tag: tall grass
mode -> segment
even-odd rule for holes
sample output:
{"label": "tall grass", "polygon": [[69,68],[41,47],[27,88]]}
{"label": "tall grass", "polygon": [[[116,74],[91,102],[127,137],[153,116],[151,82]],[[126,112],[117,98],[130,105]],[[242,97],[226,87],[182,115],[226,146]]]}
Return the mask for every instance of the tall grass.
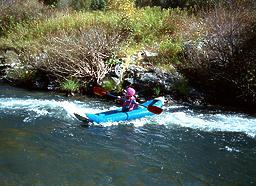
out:
{"label": "tall grass", "polygon": [[104,25],[112,30],[119,30],[123,37],[127,39],[124,45],[134,48],[139,48],[133,46],[140,46],[140,48],[153,48],[157,50],[159,49],[159,44],[163,41],[172,39],[174,42],[183,28],[184,24],[185,26],[184,20],[188,17],[187,14],[178,9],[170,10],[162,10],[159,8],[145,8],[137,10],[128,16],[122,12],[112,11],[78,12],[70,12],[66,13],[60,12],[56,13],[54,17],[48,17],[47,19],[33,20],[28,23],[24,22],[18,23],[13,27],[6,31],[6,36],[0,39],[0,46],[11,46],[17,48],[32,47],[42,43],[50,38],[67,34],[78,33],[78,31],[82,31],[82,32],[95,25]]}
{"label": "tall grass", "polygon": [[63,33],[68,34],[75,33],[79,30],[85,30],[95,25],[100,24],[104,24],[115,29],[120,21],[122,19],[118,15],[110,12],[106,13],[102,12],[72,12],[68,14],[61,13],[53,17],[47,19],[34,21],[27,23],[17,23],[16,26],[8,30],[5,37],[0,40],[0,45],[11,45],[17,47],[31,46],[31,44],[35,43],[39,43],[50,38],[58,36],[63,35]]}

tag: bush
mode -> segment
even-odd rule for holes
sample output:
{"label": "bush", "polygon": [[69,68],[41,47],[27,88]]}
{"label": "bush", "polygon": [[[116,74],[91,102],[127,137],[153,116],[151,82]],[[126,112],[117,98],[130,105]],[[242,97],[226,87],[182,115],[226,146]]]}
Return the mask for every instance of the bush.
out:
{"label": "bush", "polygon": [[[42,70],[55,77],[56,77],[57,81],[61,82],[67,78],[76,78],[79,83],[83,85],[90,81],[96,81],[98,82],[104,78],[109,71],[111,66],[106,65],[105,61],[112,56],[112,54],[118,46],[120,41],[118,34],[108,30],[108,27],[104,27],[104,25],[96,25],[91,27],[86,30],[81,30],[80,32],[69,35],[62,35],[62,37],[58,37],[52,38],[47,42],[45,44],[44,49],[47,53],[45,58],[43,59],[37,56],[29,59],[32,65],[36,68]],[[38,58],[40,59],[38,62]]]}
{"label": "bush", "polygon": [[170,40],[165,40],[160,43],[159,51],[159,55],[167,61],[163,62],[167,64],[179,64],[180,62],[180,61],[179,57],[183,50],[182,42],[178,41],[174,41],[169,39]]}
{"label": "bush", "polygon": [[111,79],[104,79],[102,82],[101,86],[106,90],[109,91],[116,89],[116,85],[117,86],[115,82]]}
{"label": "bush", "polygon": [[136,0],[136,5],[140,7],[147,6],[159,6],[163,8],[175,8],[179,7],[182,8],[191,7],[196,5],[201,7],[204,6],[208,6],[213,4],[219,1],[220,0],[206,0],[208,1],[202,0],[171,0],[173,1],[167,0],[156,0],[152,1],[144,0]]}
{"label": "bush", "polygon": [[4,35],[8,32],[10,28],[16,26],[17,23],[27,23],[33,20],[34,20],[47,16],[47,14],[50,14],[50,9],[46,7],[41,3],[40,3],[36,0],[15,0],[11,1],[5,1],[1,3],[0,4],[0,8],[1,12],[0,17],[0,36]]}
{"label": "bush", "polygon": [[[146,0],[136,0],[135,2],[136,6],[140,7],[151,6],[151,7],[155,6],[159,6],[163,8],[176,8],[178,7],[183,9],[186,8],[196,8],[195,12],[196,11],[200,9],[211,8],[215,7],[217,4],[221,4],[226,6],[227,7],[228,7],[237,2],[237,0],[230,0],[226,1],[218,0],[150,0],[152,1]],[[248,6],[248,3],[251,7],[254,6],[255,8],[256,4],[254,0],[239,0],[240,3],[247,4]]]}
{"label": "bush", "polygon": [[68,92],[75,92],[79,90],[79,83],[77,81],[70,79],[68,79],[66,80],[61,83],[61,89]]}
{"label": "bush", "polygon": [[134,0],[108,0],[108,9],[115,10],[119,11],[126,12],[129,14],[129,12],[133,12],[135,11],[134,7],[135,3],[134,5]]}
{"label": "bush", "polygon": [[162,28],[164,23],[164,19],[168,17],[169,15],[169,10],[165,10],[163,11],[162,12],[160,8],[143,8],[145,9],[141,9],[135,13],[131,19],[131,30],[133,31],[133,35],[135,39],[135,41],[139,42],[150,43],[155,39],[157,38],[161,39],[161,36],[165,33],[161,32],[160,32]]}
{"label": "bush", "polygon": [[72,7],[76,10],[89,10],[91,6],[91,2],[93,1],[89,0],[72,0],[71,4],[71,8]]}
{"label": "bush", "polygon": [[190,43],[187,48],[185,58],[186,62],[183,64],[181,69],[192,83],[207,93],[212,101],[235,105],[235,104],[252,105],[256,105],[256,67],[255,63],[256,51],[256,25],[255,12],[249,8],[239,4],[239,6],[234,6],[229,8],[225,7],[219,7],[214,10],[207,12],[203,15],[202,24],[206,30],[205,34],[201,34],[201,39]]}
{"label": "bush", "polygon": [[46,5],[56,5],[58,2],[58,0],[39,0],[39,2],[42,2]]}
{"label": "bush", "polygon": [[105,9],[107,5],[107,1],[105,0],[92,0],[91,5],[92,6],[90,6],[92,10],[104,10]]}

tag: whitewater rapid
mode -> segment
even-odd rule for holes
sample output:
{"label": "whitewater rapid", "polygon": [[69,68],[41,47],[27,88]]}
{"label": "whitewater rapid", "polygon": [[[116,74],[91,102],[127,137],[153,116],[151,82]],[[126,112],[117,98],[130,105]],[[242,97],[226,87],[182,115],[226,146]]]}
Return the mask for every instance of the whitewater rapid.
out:
{"label": "whitewater rapid", "polygon": [[[140,127],[146,124],[154,123],[168,127],[185,127],[209,132],[214,131],[241,132],[255,139],[256,136],[256,118],[248,116],[249,115],[238,113],[213,112],[205,111],[201,112],[195,111],[191,107],[180,105],[172,105],[164,108],[164,112],[162,114],[126,122],[123,124],[131,124],[135,127]],[[62,120],[75,125],[81,123],[75,117],[73,113],[95,113],[118,108],[116,106],[110,105],[113,103],[101,102],[103,101],[93,99],[81,100],[67,100],[62,98],[56,99],[38,99],[31,97],[20,98],[16,97],[0,97],[0,117],[6,114],[15,116],[16,115],[22,115],[22,122],[28,124],[32,122],[36,122],[37,119],[48,117],[55,119]],[[105,126],[117,125],[121,123],[116,122],[114,123],[107,123],[103,125]]]}

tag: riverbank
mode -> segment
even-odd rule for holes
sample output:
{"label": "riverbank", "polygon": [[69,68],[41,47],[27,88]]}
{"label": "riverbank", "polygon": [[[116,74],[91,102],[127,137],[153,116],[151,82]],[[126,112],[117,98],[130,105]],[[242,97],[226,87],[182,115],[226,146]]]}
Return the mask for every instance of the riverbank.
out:
{"label": "riverbank", "polygon": [[[41,4],[34,0],[25,2],[31,6],[26,6],[22,3],[8,5],[2,4],[0,8],[3,12],[0,42],[0,74],[3,80],[12,85],[33,89],[50,90],[64,92],[68,95],[75,93],[88,94],[92,84],[99,84],[108,90],[118,93],[128,84],[132,84],[138,91],[141,96],[146,98],[162,95],[170,95],[174,100],[200,105],[220,105],[228,107],[234,107],[254,112],[256,103],[256,92],[255,61],[256,57],[255,40],[255,10],[245,2],[235,2],[231,7],[226,4],[217,4],[215,9],[208,7],[207,11],[175,8],[163,9],[159,7],[136,7],[131,3],[111,7],[105,10],[89,11],[82,11],[54,8]],[[17,8],[27,13],[21,15]]]}

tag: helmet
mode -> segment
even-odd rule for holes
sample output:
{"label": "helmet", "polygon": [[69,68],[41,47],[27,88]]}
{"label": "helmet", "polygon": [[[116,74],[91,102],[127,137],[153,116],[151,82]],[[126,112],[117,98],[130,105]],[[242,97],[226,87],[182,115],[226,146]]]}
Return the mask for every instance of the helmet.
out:
{"label": "helmet", "polygon": [[132,88],[130,87],[129,87],[125,90],[127,91],[126,95],[129,96],[134,96],[136,91]]}

